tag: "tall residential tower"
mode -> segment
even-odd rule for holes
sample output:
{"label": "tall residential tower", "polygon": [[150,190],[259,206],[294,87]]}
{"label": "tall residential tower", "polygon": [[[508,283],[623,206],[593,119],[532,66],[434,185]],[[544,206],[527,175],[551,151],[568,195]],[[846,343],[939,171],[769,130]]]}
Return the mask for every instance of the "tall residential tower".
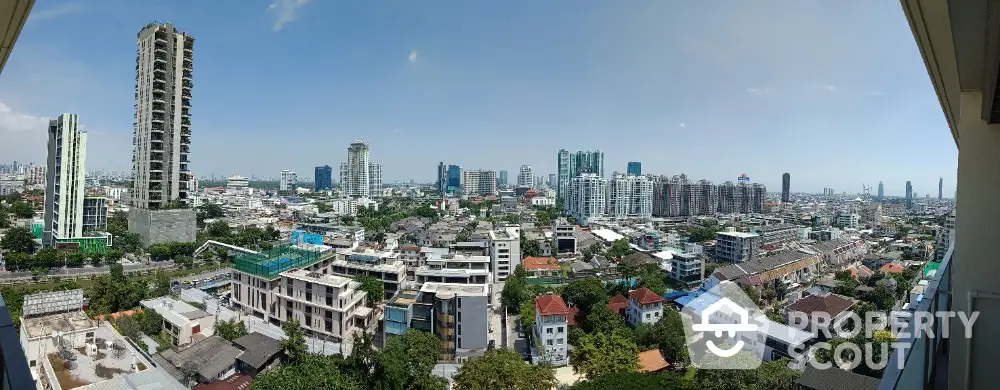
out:
{"label": "tall residential tower", "polygon": [[341,164],[341,188],[345,196],[356,198],[380,198],[382,193],[382,174],[381,165],[370,161],[370,149],[368,144],[361,139],[358,139],[348,147],[347,161]]}
{"label": "tall residential tower", "polygon": [[782,176],[782,186],[781,201],[784,203],[788,203],[790,200],[790,173],[785,172]]}
{"label": "tall residential tower", "polygon": [[142,209],[157,209],[173,201],[185,202],[188,197],[190,178],[189,160],[191,129],[190,115],[192,91],[193,53],[194,38],[178,30],[171,24],[150,23],[139,32],[137,43],[135,106],[133,140],[133,182],[131,194],[132,206]]}
{"label": "tall residential tower", "polygon": [[78,118],[76,114],[62,114],[58,118],[49,121],[48,134],[48,143],[47,174],[44,213],[43,244],[48,245],[54,244],[56,239],[83,237],[83,222],[85,187],[85,169],[87,134],[78,129]]}

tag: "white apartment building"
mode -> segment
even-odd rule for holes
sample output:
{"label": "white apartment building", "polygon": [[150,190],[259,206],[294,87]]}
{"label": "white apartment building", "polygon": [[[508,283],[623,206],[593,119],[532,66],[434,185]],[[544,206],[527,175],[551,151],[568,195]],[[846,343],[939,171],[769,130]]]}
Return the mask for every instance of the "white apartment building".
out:
{"label": "white apartment building", "polygon": [[860,222],[860,217],[858,214],[850,212],[839,212],[836,216],[835,220],[835,224],[840,227],[845,228],[858,229]]}
{"label": "white apartment building", "polygon": [[58,118],[49,121],[48,134],[48,163],[44,213],[44,227],[43,240],[46,245],[53,245],[56,239],[83,237],[83,220],[85,189],[87,134],[79,130],[77,114],[62,114]]}
{"label": "white apartment building", "polygon": [[626,314],[626,320],[631,326],[635,327],[641,324],[653,324],[659,321],[663,315],[663,302],[666,300],[648,288],[643,287],[629,292],[629,305]]}
{"label": "white apartment building", "polygon": [[185,302],[166,296],[140,301],[140,305],[146,310],[153,310],[163,318],[163,329],[169,335],[173,347],[185,346],[191,344],[195,335],[212,336],[214,332],[215,316]]}
{"label": "white apartment building", "polygon": [[420,285],[427,283],[479,284],[492,283],[490,268],[492,261],[491,256],[473,255],[468,256],[454,253],[440,254],[435,253],[425,258],[422,265],[416,267],[413,271],[416,283]]}
{"label": "white apartment building", "polygon": [[360,138],[348,146],[347,160],[340,167],[340,180],[341,190],[344,196],[355,198],[382,198],[382,168],[380,164],[372,163],[370,159],[370,146]]}
{"label": "white apartment building", "polygon": [[393,250],[380,251],[368,248],[361,248],[345,249],[337,252],[334,260],[329,267],[329,274],[353,278],[358,275],[366,275],[383,281],[386,298],[390,297],[401,288],[406,279],[406,265],[399,257],[399,253]]}
{"label": "white apartment building", "polygon": [[117,202],[127,198],[129,189],[127,187],[109,186],[104,186],[102,192],[111,199]]}
{"label": "white apartment building", "polygon": [[279,185],[279,191],[295,191],[298,181],[296,172],[288,170],[283,170],[280,172]]}
{"label": "white apartment building", "polygon": [[170,23],[159,24],[149,23],[138,33],[137,46],[134,137],[132,205],[142,209],[157,209],[169,201],[187,199],[191,177],[188,158],[191,132],[190,119],[192,79],[193,37],[178,30]]}
{"label": "white apartment building", "polygon": [[569,361],[568,345],[569,309],[561,297],[553,293],[536,297],[535,304],[534,340],[537,340],[537,345],[531,346],[532,360],[534,364],[546,363],[556,367],[568,365]]}
{"label": "white apartment building", "polygon": [[760,235],[753,233],[735,232],[733,228],[727,228],[727,231],[718,233],[716,239],[715,256],[715,260],[719,262],[727,262],[738,263],[748,261],[756,257],[756,252],[760,246]]}
{"label": "white apartment building", "polygon": [[948,216],[945,221],[944,227],[939,230],[937,237],[935,257],[935,261],[942,261],[946,255],[949,248],[954,237],[955,221],[955,214],[954,212]]}
{"label": "white apartment building", "polygon": [[565,203],[571,216],[577,219],[578,224],[585,226],[589,225],[592,220],[604,217],[607,193],[606,186],[606,181],[601,176],[591,173],[584,173],[571,179],[567,199]]}
{"label": "white apartment building", "polygon": [[487,196],[496,195],[498,191],[495,171],[483,170],[466,170],[462,172],[462,178],[463,194],[471,196]]}
{"label": "white apartment building", "polygon": [[645,176],[628,176],[621,173],[608,180],[607,188],[607,204],[605,212],[605,216],[613,218],[648,218],[652,217],[653,197],[653,182]]}
{"label": "white apartment building", "polygon": [[520,227],[516,225],[508,225],[496,230],[491,230],[489,234],[489,249],[491,261],[491,268],[494,278],[493,282],[496,283],[503,281],[513,272],[517,265],[521,265],[520,236]]}
{"label": "white apartment building", "polygon": [[360,289],[360,283],[349,278],[300,269],[295,269],[280,273],[280,283],[276,291],[278,311],[281,324],[293,318],[298,321],[301,327],[308,335],[330,338],[338,343],[352,337],[354,328],[363,328],[371,318],[372,310],[366,306],[367,298],[366,293]]}
{"label": "white apartment building", "polygon": [[534,187],[532,169],[530,165],[522,165],[519,170],[519,173],[517,177],[517,187]]}

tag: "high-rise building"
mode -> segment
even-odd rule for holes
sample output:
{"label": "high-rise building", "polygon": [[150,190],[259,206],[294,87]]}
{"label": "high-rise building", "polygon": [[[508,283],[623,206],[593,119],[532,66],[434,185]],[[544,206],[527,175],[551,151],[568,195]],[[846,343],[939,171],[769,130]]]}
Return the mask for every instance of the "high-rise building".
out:
{"label": "high-rise building", "polygon": [[624,175],[620,174],[608,180],[606,197],[607,203],[605,213],[608,217],[618,218],[633,217],[648,218],[652,216],[653,198],[653,183],[646,176]]}
{"label": "high-rise building", "polygon": [[570,174],[571,170],[571,160],[569,151],[562,149],[558,152],[557,161],[557,181],[556,185],[557,199],[563,200],[565,202],[571,178]]}
{"label": "high-rise building", "polygon": [[907,181],[906,184],[905,192],[906,196],[906,208],[912,208],[912,203],[914,195],[913,192],[911,181]]}
{"label": "high-rise building", "polygon": [[370,161],[370,149],[368,144],[361,139],[358,139],[348,147],[347,161],[341,164],[341,188],[345,196],[356,198],[380,198],[382,194],[382,172],[381,165]]}
{"label": "high-rise building", "polygon": [[640,176],[642,175],[641,162],[628,162],[627,167],[627,174],[629,175],[636,176]]}
{"label": "high-rise building", "polygon": [[194,37],[177,30],[172,24],[149,23],[139,32],[137,42],[138,47],[136,65],[135,110],[133,136],[133,188],[130,192],[132,206],[142,209],[157,209],[173,201],[187,202],[190,178],[189,161],[191,126],[192,68]]}
{"label": "high-rise building", "polygon": [[604,154],[599,150],[593,151],[577,151],[573,157],[573,161],[570,165],[570,176],[575,177],[583,173],[592,173],[605,178],[604,161]]}
{"label": "high-rise building", "polygon": [[43,242],[47,245],[53,245],[56,239],[83,237],[83,219],[85,188],[87,133],[79,131],[78,118],[77,114],[62,114],[58,118],[49,121],[48,140],[47,174],[44,213]]}
{"label": "high-rise building", "polygon": [[880,202],[884,199],[884,185],[882,181],[881,180],[878,184],[877,193],[877,197]]}
{"label": "high-rise building", "polygon": [[443,197],[446,192],[448,185],[448,173],[447,166],[443,162],[439,162],[437,169],[437,175],[436,188]]}
{"label": "high-rise building", "polygon": [[333,186],[332,172],[332,168],[328,165],[315,167],[314,178],[314,191],[317,192],[328,190],[332,190]]}
{"label": "high-rise building", "polygon": [[447,174],[448,178],[448,182],[447,186],[449,192],[456,192],[461,193],[463,189],[463,178],[462,167],[455,165],[449,165]]}
{"label": "high-rise building", "polygon": [[532,169],[530,165],[522,165],[519,170],[519,173],[517,179],[517,187],[534,187]]}
{"label": "high-rise building", "polygon": [[547,186],[552,189],[556,189],[557,187],[557,181],[556,174],[551,174],[551,172],[548,176],[547,181]]}
{"label": "high-rise building", "polygon": [[784,203],[788,203],[790,200],[790,173],[785,172],[782,176],[782,186],[781,201]]}
{"label": "high-rise building", "polygon": [[281,170],[279,178],[279,192],[290,193],[296,191],[296,186],[298,182],[296,172],[288,170]]}
{"label": "high-rise building", "polygon": [[467,170],[463,172],[463,191],[465,195],[482,196],[491,196],[497,194],[496,177],[496,172],[487,170]]}
{"label": "high-rise building", "polygon": [[501,170],[499,171],[498,180],[498,186],[502,188],[504,188],[508,186],[508,171],[506,170]]}
{"label": "high-rise building", "polygon": [[603,217],[605,212],[607,191],[607,185],[605,179],[596,174],[590,173],[585,173],[572,178],[567,195],[566,206],[570,215],[577,219],[578,223],[584,226],[588,225],[595,219]]}
{"label": "high-rise building", "polygon": [[938,193],[938,200],[942,200],[943,198],[943,178],[939,178]]}

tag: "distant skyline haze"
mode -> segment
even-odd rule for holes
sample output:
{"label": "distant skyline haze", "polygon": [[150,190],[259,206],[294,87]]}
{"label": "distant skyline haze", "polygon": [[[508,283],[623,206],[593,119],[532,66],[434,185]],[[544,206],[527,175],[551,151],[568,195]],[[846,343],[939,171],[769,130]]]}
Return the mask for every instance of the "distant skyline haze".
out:
{"label": "distant skyline haze", "polygon": [[626,172],[628,161],[641,162],[643,174],[681,175],[721,183],[744,174],[780,193],[782,173],[792,173],[791,192],[821,193],[824,187],[853,194],[884,181],[886,196],[903,196],[907,180],[918,194],[935,196],[940,176],[945,198],[955,194],[957,151],[899,2],[837,1],[698,2],[566,0],[483,3],[446,0],[432,2],[216,1],[135,2],[124,0],[80,1],[38,0],[0,79],[0,161],[44,164],[47,120],[63,113],[76,113],[89,136],[88,169],[131,170],[136,33],[150,21],[169,21],[195,37],[192,112],[191,170],[197,174],[277,176],[283,168],[311,177],[316,166],[340,167],[351,141],[361,137],[371,144],[371,160],[382,163],[385,181],[434,182],[438,162],[475,169],[516,172],[521,165],[530,165],[537,177],[555,173],[558,149],[604,151],[606,172]]}

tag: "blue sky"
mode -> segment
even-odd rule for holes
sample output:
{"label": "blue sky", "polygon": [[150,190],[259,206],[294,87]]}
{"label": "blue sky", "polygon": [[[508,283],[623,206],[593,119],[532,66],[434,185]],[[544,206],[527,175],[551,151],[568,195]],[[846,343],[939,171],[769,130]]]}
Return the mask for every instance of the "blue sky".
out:
{"label": "blue sky", "polygon": [[557,150],[602,149],[608,171],[625,171],[627,161],[642,161],[644,173],[680,174],[722,182],[744,173],[778,191],[782,172],[791,172],[793,191],[819,192],[825,186],[852,193],[883,180],[888,195],[903,195],[905,180],[912,180],[917,193],[936,192],[938,177],[944,177],[946,197],[954,193],[957,153],[908,25],[897,1],[645,1],[567,0],[487,2],[451,1],[372,1],[234,0],[224,1],[38,0],[0,80],[0,161],[44,161],[44,118],[74,111],[90,132],[88,169],[130,169],[136,32],[149,21],[169,21],[197,38],[194,54],[192,169],[198,174],[276,175],[283,168],[311,177],[314,165],[339,165],[350,142],[360,136],[371,143],[373,160],[382,163],[386,180],[433,180],[437,161],[474,168],[516,171],[519,164],[531,164],[537,174],[554,173]]}

